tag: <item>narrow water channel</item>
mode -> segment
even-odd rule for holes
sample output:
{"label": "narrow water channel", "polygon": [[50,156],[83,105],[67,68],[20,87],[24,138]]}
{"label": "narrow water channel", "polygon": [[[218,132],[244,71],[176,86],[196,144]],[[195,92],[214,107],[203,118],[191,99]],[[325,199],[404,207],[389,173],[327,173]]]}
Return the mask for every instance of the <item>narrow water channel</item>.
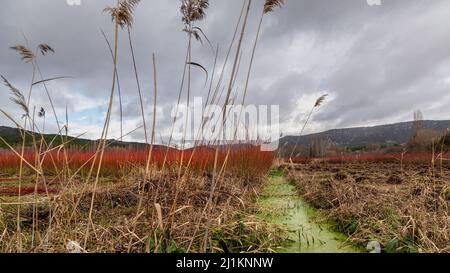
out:
{"label": "narrow water channel", "polygon": [[288,241],[290,241],[276,251],[282,253],[337,253],[360,252],[346,242],[346,236],[340,233],[334,232],[330,230],[328,225],[316,223],[313,218],[317,212],[299,197],[294,186],[290,185],[283,177],[271,178],[270,179],[261,197],[258,202],[262,210],[262,215],[267,221],[280,226],[286,231]]}

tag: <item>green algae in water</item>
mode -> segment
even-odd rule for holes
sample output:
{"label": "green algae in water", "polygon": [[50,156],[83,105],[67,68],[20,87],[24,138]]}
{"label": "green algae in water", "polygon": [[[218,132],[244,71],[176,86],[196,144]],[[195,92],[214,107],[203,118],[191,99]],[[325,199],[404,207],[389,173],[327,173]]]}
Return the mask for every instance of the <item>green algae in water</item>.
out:
{"label": "green algae in water", "polygon": [[280,248],[277,252],[284,253],[353,253],[360,251],[346,243],[346,236],[340,233],[331,231],[328,225],[319,224],[313,221],[316,211],[299,197],[295,191],[295,187],[286,182],[284,178],[280,177],[270,179],[268,184],[265,189],[263,195],[258,202],[262,209],[263,217],[272,223],[280,226],[287,231],[287,243]]}

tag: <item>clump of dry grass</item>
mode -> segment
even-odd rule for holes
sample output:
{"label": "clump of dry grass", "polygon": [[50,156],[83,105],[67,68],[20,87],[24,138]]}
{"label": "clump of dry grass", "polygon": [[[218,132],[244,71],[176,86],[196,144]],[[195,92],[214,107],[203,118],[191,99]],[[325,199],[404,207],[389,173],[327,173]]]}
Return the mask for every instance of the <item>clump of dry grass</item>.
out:
{"label": "clump of dry grass", "polygon": [[[33,204],[23,205],[20,216],[23,237],[23,252],[66,252],[65,247],[68,241],[82,241],[86,232],[86,225],[90,224],[87,217],[91,208],[91,191],[96,190],[96,197],[93,206],[95,212],[92,217],[95,223],[92,227],[84,250],[91,252],[170,252],[181,251],[200,252],[204,246],[198,238],[203,236],[208,218],[211,222],[210,252],[234,252],[241,251],[260,252],[269,251],[270,242],[276,238],[270,239],[262,230],[273,232],[262,222],[242,216],[254,194],[261,186],[259,179],[251,182],[237,179],[233,176],[225,177],[225,180],[213,195],[213,209],[211,215],[204,215],[202,211],[209,198],[209,191],[205,190],[212,181],[207,175],[190,177],[179,192],[177,210],[171,211],[170,205],[175,197],[175,184],[178,178],[176,172],[164,172],[162,180],[152,178],[146,181],[141,181],[141,171],[135,170],[121,180],[123,182],[103,180],[97,190],[93,186],[83,191],[82,184],[64,186],[59,194],[48,199],[44,197],[38,199],[39,205],[33,218]],[[0,246],[0,252],[15,251],[15,235],[8,226],[15,225],[15,206],[2,205],[0,217],[0,229],[5,231]],[[143,190],[145,192],[143,204],[158,204],[160,210],[149,207],[149,213],[134,214]],[[32,229],[32,220],[38,217],[37,235],[33,246],[29,240]],[[169,217],[175,218],[169,234],[165,228]],[[157,197],[155,190],[159,183],[163,183]],[[197,238],[192,243],[191,238]]]}
{"label": "clump of dry grass", "polygon": [[[305,199],[317,208],[321,209],[327,216],[338,224],[338,228],[350,236],[350,240],[364,246],[371,240],[378,240],[384,247],[385,251],[408,252],[450,252],[450,226],[449,215],[450,201],[443,196],[444,189],[449,186],[448,179],[450,175],[447,169],[443,178],[430,177],[430,172],[420,174],[421,166],[416,164],[407,165],[404,172],[394,172],[400,167],[396,164],[370,163],[339,165],[328,165],[323,163],[319,165],[298,165],[298,170],[289,170],[289,179],[295,183],[299,191]],[[402,180],[401,184],[391,185],[388,180],[394,175],[398,175]],[[343,172],[347,173],[345,179],[336,180],[334,176]]]}

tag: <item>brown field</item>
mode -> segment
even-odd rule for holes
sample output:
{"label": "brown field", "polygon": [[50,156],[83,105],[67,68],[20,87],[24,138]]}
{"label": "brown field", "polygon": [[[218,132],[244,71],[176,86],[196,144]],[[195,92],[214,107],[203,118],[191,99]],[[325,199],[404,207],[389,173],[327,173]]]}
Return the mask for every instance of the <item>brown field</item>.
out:
{"label": "brown field", "polygon": [[315,207],[322,211],[326,219],[335,221],[337,229],[346,233],[353,242],[365,246],[370,241],[380,242],[384,249],[389,252],[450,252],[450,220],[449,216],[450,198],[450,169],[447,164],[433,169],[429,163],[400,165],[399,163],[357,162],[334,164],[320,162],[316,163],[289,165],[284,166],[289,179],[294,183],[303,197]]}
{"label": "brown field", "polygon": [[[173,109],[189,106],[195,91],[207,98],[205,105],[245,105],[249,91],[252,67],[258,58],[256,52],[264,18],[283,5],[284,0],[259,2],[260,21],[250,37],[249,27],[253,8],[252,1],[244,1],[240,10],[228,19],[233,32],[227,51],[214,48],[201,27],[210,6],[208,0],[194,1],[181,1],[175,12],[180,12],[180,33],[186,40],[186,55],[177,62],[166,63],[160,52],[154,52],[151,59],[152,77],[144,77],[138,67],[146,61],[137,56],[132,36],[135,12],[141,0],[117,0],[97,12],[112,21],[109,31],[115,33],[110,37],[102,30],[106,54],[111,56],[111,85],[102,86],[107,92],[101,105],[106,106],[104,121],[100,122],[95,140],[86,142],[80,136],[70,137],[73,127],[66,104],[65,119],[57,115],[58,99],[46,82],[72,78],[66,76],[46,77],[41,69],[41,59],[51,54],[64,54],[64,48],[54,48],[46,43],[34,45],[23,34],[23,43],[10,46],[20,61],[28,63],[32,71],[29,89],[21,89],[1,75],[1,80],[9,94],[17,113],[9,113],[2,109],[0,114],[17,127],[18,134],[1,136],[0,165],[0,252],[262,252],[269,251],[274,237],[262,221],[254,218],[251,206],[272,166],[274,154],[261,152],[259,139],[242,146],[236,135],[224,142],[219,138],[208,140],[203,129],[223,130],[229,117],[226,110],[218,121],[201,112],[201,127],[190,137],[186,128],[180,140],[176,141],[176,118],[162,122],[158,108],[162,103],[161,94],[167,95],[170,89],[160,84],[162,67],[180,65],[182,73],[169,75],[180,82],[180,89],[173,96]],[[119,70],[122,74],[122,50],[126,50],[133,65],[132,72],[136,88],[134,94],[140,99],[136,106],[143,121],[131,130],[124,130],[124,115]],[[109,146],[118,140],[122,141],[138,130],[143,133],[141,149],[113,149]],[[193,59],[194,45],[203,46],[203,40],[207,41],[213,54],[214,66],[206,68],[207,60]],[[43,86],[48,104],[45,109],[34,100],[36,85]],[[191,72],[195,67],[205,71],[205,85],[200,88]],[[250,61],[247,68],[239,69],[243,51],[249,45],[251,50],[248,54]],[[245,79],[245,84],[241,90],[235,90],[236,79]],[[121,125],[114,130],[112,124],[116,117]],[[157,128],[161,125],[168,127],[168,135]],[[54,125],[53,134],[48,135],[46,129]],[[142,79],[149,81],[150,93]],[[129,42],[123,45],[122,37]],[[186,147],[190,140],[194,145]]]}
{"label": "brown field", "polygon": [[[177,60],[170,58],[163,52],[151,52],[149,46],[146,54],[139,58],[133,41],[135,16],[140,0],[118,0],[97,11],[112,22],[103,34],[106,59],[95,58],[101,72],[109,62],[108,83],[102,75],[94,85],[104,92],[103,99],[96,89],[79,97],[71,97],[79,91],[78,85],[63,85],[70,97],[48,83],[76,79],[76,75],[46,75],[45,71],[57,71],[44,58],[73,56],[83,58],[55,41],[39,44],[23,35],[23,42],[8,47],[16,54],[18,67],[28,63],[30,75],[11,70],[8,77],[0,76],[2,100],[10,99],[10,105],[3,104],[0,114],[9,125],[17,129],[16,133],[0,136],[0,253],[115,253],[246,253],[303,251],[305,244],[313,251],[317,245],[348,243],[347,238],[338,239],[339,232],[326,232],[323,240],[321,221],[332,224],[332,228],[349,235],[349,241],[363,248],[375,240],[382,247],[378,252],[450,252],[450,190],[449,137],[421,130],[423,116],[419,111],[414,113],[414,129],[410,142],[393,148],[370,141],[368,147],[337,147],[334,142],[326,145],[318,138],[303,147],[290,143],[274,153],[262,151],[261,145],[275,140],[265,140],[259,129],[274,129],[275,123],[261,124],[261,112],[255,125],[247,121],[247,113],[240,107],[261,102],[249,100],[255,95],[275,104],[273,90],[282,90],[285,78],[263,77],[268,83],[252,76],[261,67],[274,68],[261,58],[273,55],[257,51],[268,17],[287,2],[282,0],[246,1],[225,19],[230,29],[219,29],[227,35],[226,40],[210,41],[202,29],[208,30],[209,0],[183,0],[177,8],[180,34],[186,42]],[[315,112],[327,101],[346,94],[335,91],[320,96],[310,108],[300,109],[305,118],[297,119],[296,115],[281,117],[280,127],[284,127],[286,121],[292,122],[287,133],[304,136]],[[191,108],[197,96],[207,99],[200,106],[225,106],[219,113],[201,109],[199,128],[192,128],[187,114],[184,126],[180,129],[178,110]],[[72,110],[70,106],[72,100],[77,104],[95,103],[96,107]],[[308,94],[297,92],[289,95],[289,104]],[[172,106],[176,116],[165,116],[165,106]],[[167,79],[181,83],[179,90],[166,83]],[[265,98],[256,86],[265,87],[271,95]],[[82,78],[78,82],[88,90],[90,79]],[[228,106],[239,106],[238,120]],[[277,158],[291,163],[279,166],[273,162]],[[310,204],[320,211],[310,216]],[[151,68],[151,73],[137,69],[145,65]],[[87,132],[71,137],[72,132],[80,132],[92,127]],[[126,84],[130,77],[131,70],[133,90]],[[19,77],[32,81],[25,87]],[[229,128],[227,120],[236,123],[237,128]],[[324,248],[339,253],[343,248]],[[93,116],[91,124],[82,115]],[[142,141],[138,146],[126,140]],[[253,126],[258,130],[251,140]],[[163,38],[165,31],[154,35]],[[140,122],[131,121],[131,117],[137,117]],[[283,174],[297,187],[290,185]],[[38,32],[29,37],[39,38]],[[332,116],[329,121],[342,118]],[[245,133],[245,141],[238,136]]]}
{"label": "brown field", "polygon": [[[277,239],[262,220],[252,215],[251,203],[256,193],[260,192],[262,186],[261,177],[250,179],[239,179],[227,173],[219,182],[215,183],[210,175],[193,175],[180,180],[175,173],[155,171],[155,177],[143,182],[138,169],[128,175],[119,179],[102,178],[97,189],[80,182],[50,187],[48,194],[35,192],[30,180],[22,190],[22,195],[28,187],[33,189],[30,195],[24,196],[18,201],[16,194],[9,192],[3,187],[4,192],[0,192],[0,228],[3,232],[0,236],[0,252],[67,252],[67,243],[72,240],[81,243],[82,251],[107,253],[122,252],[140,253],[145,252],[253,252],[267,252]],[[93,207],[93,223],[89,223],[89,213]],[[14,184],[14,179],[4,179],[5,183]],[[55,195],[49,191],[54,188],[60,189]],[[89,234],[85,233],[87,225],[92,225]],[[91,197],[95,191],[95,200]],[[211,192],[214,183],[215,189]]]}

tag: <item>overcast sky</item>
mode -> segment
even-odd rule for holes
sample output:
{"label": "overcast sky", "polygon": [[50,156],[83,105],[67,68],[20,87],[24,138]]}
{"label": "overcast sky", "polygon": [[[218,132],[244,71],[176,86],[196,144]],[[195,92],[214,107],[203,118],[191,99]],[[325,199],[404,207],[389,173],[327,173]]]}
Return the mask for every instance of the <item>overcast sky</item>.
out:
{"label": "overcast sky", "polygon": [[[450,119],[450,0],[382,0],[381,6],[369,6],[366,0],[287,0],[285,6],[265,18],[255,58],[247,103],[259,105],[280,104],[282,132],[296,134],[316,98],[325,93],[330,95],[324,105],[314,113],[308,132],[347,127],[373,125],[412,120],[414,110],[421,109],[426,119]],[[114,0],[81,0],[81,6],[70,6],[63,0],[3,0],[0,12],[0,73],[24,93],[28,93],[32,70],[30,64],[23,63],[17,53],[7,48],[17,44],[25,44],[23,33],[33,49],[38,43],[48,43],[57,53],[38,58],[44,77],[70,76],[74,78],[51,82],[49,89],[62,121],[68,106],[70,135],[87,132],[87,137],[96,138],[100,136],[112,79],[112,60],[101,32],[101,28],[112,39],[114,27],[109,16],[101,11]],[[145,103],[147,120],[151,121],[153,96],[152,53],[157,57],[159,94],[157,122],[158,134],[166,135],[171,124],[169,114],[177,98],[183,68],[187,39],[179,12],[180,0],[142,0],[137,9],[132,33]],[[212,0],[206,19],[199,24],[213,45],[220,47],[219,65],[223,60],[244,0]],[[124,131],[129,132],[141,125],[139,102],[126,35],[122,30],[119,48],[119,70],[125,120]],[[241,91],[263,1],[257,0],[253,4],[241,63],[242,71],[235,85],[236,90]],[[209,45],[194,44],[193,61],[202,64],[212,74],[214,55]],[[42,87],[35,87],[32,105],[47,109],[47,130],[55,130],[47,97]],[[0,86],[0,108],[20,119],[20,113],[9,99],[10,94],[6,87]],[[206,96],[208,88],[204,86],[205,74],[199,69],[193,68],[193,95]],[[116,96],[110,137],[120,136],[118,100]],[[129,136],[129,140],[143,141],[143,132],[139,130]],[[0,116],[0,125],[13,125],[4,117]]]}

